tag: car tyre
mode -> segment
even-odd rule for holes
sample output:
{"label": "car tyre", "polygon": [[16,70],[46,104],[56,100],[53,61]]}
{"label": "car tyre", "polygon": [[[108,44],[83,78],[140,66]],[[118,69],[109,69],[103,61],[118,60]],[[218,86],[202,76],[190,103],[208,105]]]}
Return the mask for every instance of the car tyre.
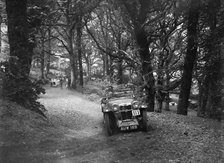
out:
{"label": "car tyre", "polygon": [[112,119],[109,113],[104,113],[104,125],[106,130],[106,134],[109,136],[113,135],[113,128],[112,123]]}
{"label": "car tyre", "polygon": [[147,112],[148,111],[144,110],[142,112],[142,131],[143,131],[147,132],[148,130],[147,117]]}

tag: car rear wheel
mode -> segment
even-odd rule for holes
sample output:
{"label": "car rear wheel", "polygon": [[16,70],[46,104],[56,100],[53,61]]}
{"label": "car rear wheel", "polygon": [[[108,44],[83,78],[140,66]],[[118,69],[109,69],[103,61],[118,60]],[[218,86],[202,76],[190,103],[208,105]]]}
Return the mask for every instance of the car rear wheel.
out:
{"label": "car rear wheel", "polygon": [[113,134],[112,119],[109,113],[104,113],[104,124],[106,132],[107,135],[110,136]]}
{"label": "car rear wheel", "polygon": [[148,111],[144,110],[142,112],[142,130],[146,132],[148,131],[147,118],[147,112]]}

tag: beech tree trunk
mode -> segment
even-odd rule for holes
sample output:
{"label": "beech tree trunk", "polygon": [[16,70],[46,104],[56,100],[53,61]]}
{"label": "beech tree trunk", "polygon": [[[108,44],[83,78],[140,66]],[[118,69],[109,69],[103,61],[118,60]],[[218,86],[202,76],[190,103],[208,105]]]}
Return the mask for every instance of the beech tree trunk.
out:
{"label": "beech tree trunk", "polygon": [[102,55],[103,65],[103,76],[106,77],[106,58],[105,60],[106,55]]}
{"label": "beech tree trunk", "polygon": [[[156,111],[160,113],[162,112],[162,108],[164,99],[165,97],[163,92],[162,91],[162,90],[164,86],[164,78],[163,80],[164,76],[163,68],[164,64],[164,53],[161,53],[159,56],[159,60],[157,74],[156,89],[156,95],[157,107]],[[165,42],[164,45],[165,47]]]}
{"label": "beech tree trunk", "polygon": [[103,54],[102,58],[103,56],[103,74],[105,78],[109,79],[110,75],[110,67],[109,62],[110,64],[109,60],[109,56],[107,54]]}
{"label": "beech tree trunk", "polygon": [[85,63],[86,61],[87,71],[87,78],[85,82],[89,81],[91,77],[91,62],[90,64],[91,60],[90,56],[91,55],[88,54],[84,55]]}
{"label": "beech tree trunk", "polygon": [[71,88],[76,89],[77,87],[76,83],[77,79],[77,66],[76,61],[77,63],[77,58],[75,54],[74,53],[73,45],[74,37],[73,38],[74,34],[72,29],[71,31],[70,29],[69,34],[70,37],[68,38],[69,50],[70,65],[71,69],[71,85],[70,83]]}
{"label": "beech tree trunk", "polygon": [[224,88],[223,81],[224,81],[223,58],[223,52],[221,42],[221,38],[216,34],[217,30],[217,15],[219,10],[220,4],[220,0],[210,0],[208,4],[209,8],[208,9],[209,23],[210,31],[209,36],[207,40],[208,44],[207,45],[207,49],[208,53],[206,55],[206,66],[205,68],[206,70],[204,74],[204,79],[201,84],[200,91],[200,95],[198,112],[198,116],[204,116],[220,120],[223,119],[224,95],[224,91],[223,93]]}
{"label": "beech tree trunk", "polygon": [[120,58],[118,61],[118,84],[123,84],[123,72],[122,61]]}
{"label": "beech tree trunk", "polygon": [[44,75],[45,61],[45,51],[44,38],[44,34],[42,34],[41,45],[41,51],[40,58],[41,68],[40,66],[41,72],[41,78],[44,79]]}
{"label": "beech tree trunk", "polygon": [[151,60],[149,50],[149,43],[147,39],[147,35],[145,31],[141,28],[136,26],[135,29],[135,31],[137,43],[139,47],[139,53],[141,58],[142,66],[142,72],[144,83],[144,88],[146,89],[147,93],[146,103],[148,104],[148,111],[154,111],[155,101],[155,82],[154,78],[151,64]]}
{"label": "beech tree trunk", "polygon": [[[110,77],[110,60],[108,55],[105,55],[105,69],[107,77]],[[106,51],[108,51],[107,49]]]}
{"label": "beech tree trunk", "polygon": [[8,64],[6,67],[7,69],[5,75],[7,76],[4,80],[3,84],[3,88],[4,98],[9,99],[7,100],[13,101],[23,106],[28,109],[36,112],[44,116],[45,116],[43,112],[44,108],[37,100],[38,96],[38,92],[33,89],[35,88],[32,83],[29,77],[33,52],[34,44],[30,43],[28,38],[29,32],[27,17],[27,1],[25,0],[15,1],[17,0],[6,0],[6,9],[8,21],[8,36],[10,48],[10,55]]}
{"label": "beech tree trunk", "polygon": [[88,79],[86,80],[90,80],[91,76],[91,65],[88,61],[87,66],[87,75]]}
{"label": "beech tree trunk", "polygon": [[189,98],[191,87],[192,80],[192,76],[194,64],[196,58],[197,52],[197,47],[198,33],[197,29],[198,25],[199,13],[199,8],[200,0],[197,1],[191,0],[190,5],[188,17],[188,21],[187,32],[188,32],[187,37],[187,53],[185,58],[183,72],[182,77],[182,81],[180,91],[179,99],[177,109],[177,114],[187,115],[188,112]]}
{"label": "beech tree trunk", "polygon": [[48,50],[47,59],[46,72],[47,76],[49,74],[50,70],[51,54],[51,27],[49,27],[48,32]]}
{"label": "beech tree trunk", "polygon": [[223,46],[221,43],[222,47],[221,45],[222,50],[221,51],[220,62],[219,77],[218,81],[220,89],[218,91],[219,95],[218,104],[216,108],[215,107],[216,111],[216,116],[215,118],[219,120],[224,120],[224,53]]}
{"label": "beech tree trunk", "polygon": [[[3,32],[0,31],[0,55],[1,53],[2,49],[1,51],[2,47],[2,34],[1,33]],[[0,12],[0,28],[1,30],[2,24],[2,17]],[[2,11],[2,7],[0,5],[0,11]]]}
{"label": "beech tree trunk", "polygon": [[[166,111],[170,111],[169,105],[170,101],[170,97],[169,96],[170,94],[168,90],[165,96],[165,109]],[[168,64],[166,64],[165,69],[166,76],[166,80],[165,83],[166,81],[166,86],[169,86],[170,84],[170,76],[168,68]]]}
{"label": "beech tree trunk", "polygon": [[25,0],[21,0],[17,1],[13,0],[7,0],[6,3],[6,8],[8,20],[8,35],[10,47],[10,60],[9,58],[10,69],[11,73],[15,75],[16,76],[20,74],[24,74],[28,77],[30,70],[32,58],[32,51],[33,49],[28,40],[28,32],[27,11],[27,1]]}
{"label": "beech tree trunk", "polygon": [[77,25],[76,29],[77,37],[76,41],[78,42],[76,42],[77,46],[78,57],[79,65],[79,84],[82,88],[83,86],[83,73],[82,58],[82,49],[81,45],[82,33],[82,28],[81,26],[82,20],[79,16],[77,20]]}
{"label": "beech tree trunk", "polygon": [[[126,11],[130,17],[131,20],[133,24],[133,32],[136,39],[136,43],[137,43],[141,60],[142,73],[142,77],[144,81],[144,89],[146,90],[147,94],[146,101],[148,105],[148,111],[154,111],[155,99],[155,82],[152,69],[151,60],[151,56],[149,52],[149,45],[151,41],[151,40],[148,39],[148,34],[144,28],[144,24],[148,19],[147,14],[148,16],[148,12],[152,6],[151,5],[151,1],[149,0],[120,0],[120,1],[124,6],[126,9]],[[124,18],[126,19],[126,15]]]}

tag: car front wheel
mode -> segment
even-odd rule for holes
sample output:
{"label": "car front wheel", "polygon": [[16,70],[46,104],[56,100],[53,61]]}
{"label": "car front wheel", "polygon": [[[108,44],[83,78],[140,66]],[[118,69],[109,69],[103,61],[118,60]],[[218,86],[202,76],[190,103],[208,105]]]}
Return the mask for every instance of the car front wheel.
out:
{"label": "car front wheel", "polygon": [[148,131],[147,118],[147,112],[148,111],[144,110],[142,112],[142,130],[146,132]]}
{"label": "car front wheel", "polygon": [[106,131],[107,135],[110,136],[113,134],[112,119],[109,113],[104,113],[104,124]]}

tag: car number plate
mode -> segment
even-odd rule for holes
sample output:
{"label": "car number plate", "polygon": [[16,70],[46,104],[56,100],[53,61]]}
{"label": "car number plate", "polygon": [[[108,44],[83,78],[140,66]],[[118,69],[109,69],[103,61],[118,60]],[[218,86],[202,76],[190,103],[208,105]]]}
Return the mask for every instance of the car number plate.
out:
{"label": "car number plate", "polygon": [[132,110],[132,114],[133,116],[137,116],[140,115],[140,110],[138,109],[136,110]]}
{"label": "car number plate", "polygon": [[130,129],[137,129],[137,125],[132,125],[134,126],[130,126]]}
{"label": "car number plate", "polygon": [[121,131],[129,130],[132,129],[130,130],[137,129],[137,125],[132,125],[134,126],[127,126],[121,127]]}
{"label": "car number plate", "polygon": [[129,130],[129,126],[123,126],[125,127],[121,127],[121,131]]}

